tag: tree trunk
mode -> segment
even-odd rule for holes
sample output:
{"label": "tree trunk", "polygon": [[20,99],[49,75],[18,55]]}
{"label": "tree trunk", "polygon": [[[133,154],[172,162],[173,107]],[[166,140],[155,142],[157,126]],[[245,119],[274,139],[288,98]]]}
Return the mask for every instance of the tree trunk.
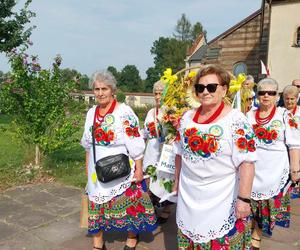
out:
{"label": "tree trunk", "polygon": [[35,165],[38,166],[40,165],[40,149],[38,144],[36,144],[35,147]]}

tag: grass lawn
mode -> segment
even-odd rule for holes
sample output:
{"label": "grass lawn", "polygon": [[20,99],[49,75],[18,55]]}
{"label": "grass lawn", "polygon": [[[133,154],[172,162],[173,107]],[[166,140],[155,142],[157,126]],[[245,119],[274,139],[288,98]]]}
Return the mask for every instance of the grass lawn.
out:
{"label": "grass lawn", "polygon": [[[10,126],[12,118],[6,115],[0,114],[0,191],[17,185],[22,185],[27,183],[43,181],[53,177],[56,180],[63,183],[80,187],[84,187],[87,180],[85,173],[85,152],[79,143],[83,131],[85,115],[83,115],[80,124],[81,130],[73,135],[73,142],[66,147],[56,151],[46,156],[42,160],[42,169],[36,170],[28,168],[29,164],[34,162],[34,146],[30,147],[27,145],[23,145],[14,138]],[[138,108],[134,110],[138,116],[141,123],[141,128],[149,108]]]}

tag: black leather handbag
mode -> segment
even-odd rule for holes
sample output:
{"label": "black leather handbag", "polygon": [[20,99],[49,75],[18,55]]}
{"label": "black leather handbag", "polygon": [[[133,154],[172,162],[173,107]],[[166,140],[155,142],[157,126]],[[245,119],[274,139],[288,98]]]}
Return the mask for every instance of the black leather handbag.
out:
{"label": "black leather handbag", "polygon": [[124,154],[120,154],[108,156],[103,158],[96,161],[95,139],[94,136],[94,127],[93,125],[92,133],[93,147],[93,151],[95,167],[96,172],[98,180],[103,183],[106,183],[129,175],[131,171],[131,169],[128,155]]}

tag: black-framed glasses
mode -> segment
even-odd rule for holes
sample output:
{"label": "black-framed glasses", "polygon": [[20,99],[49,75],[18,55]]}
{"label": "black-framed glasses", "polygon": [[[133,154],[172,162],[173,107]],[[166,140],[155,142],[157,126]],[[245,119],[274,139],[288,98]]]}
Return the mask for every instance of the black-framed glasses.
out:
{"label": "black-framed glasses", "polygon": [[256,93],[260,96],[263,96],[267,94],[270,96],[276,96],[277,95],[277,91],[259,91]]}
{"label": "black-framed glasses", "polygon": [[215,83],[210,83],[206,85],[201,84],[197,84],[193,85],[195,86],[195,92],[198,93],[203,93],[206,88],[209,93],[213,93],[217,91],[216,90],[219,84]]}

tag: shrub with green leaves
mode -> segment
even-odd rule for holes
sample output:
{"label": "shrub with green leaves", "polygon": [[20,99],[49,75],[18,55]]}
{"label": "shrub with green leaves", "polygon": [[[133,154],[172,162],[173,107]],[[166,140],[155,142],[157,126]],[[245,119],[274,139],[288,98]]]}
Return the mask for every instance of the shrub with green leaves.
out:
{"label": "shrub with green leaves", "polygon": [[61,72],[59,67],[62,60],[60,56],[55,57],[52,69],[42,69],[36,56],[29,57],[25,52],[25,48],[18,51],[15,49],[7,54],[11,67],[11,77],[1,84],[0,89],[0,102],[1,112],[15,116],[13,123],[17,135],[25,144],[33,144],[37,146],[37,152],[41,151],[41,153],[46,154],[63,146],[69,143],[69,139],[74,132],[78,130],[78,117],[71,114],[68,108],[70,97],[69,93],[73,87],[73,82],[61,84]]}

